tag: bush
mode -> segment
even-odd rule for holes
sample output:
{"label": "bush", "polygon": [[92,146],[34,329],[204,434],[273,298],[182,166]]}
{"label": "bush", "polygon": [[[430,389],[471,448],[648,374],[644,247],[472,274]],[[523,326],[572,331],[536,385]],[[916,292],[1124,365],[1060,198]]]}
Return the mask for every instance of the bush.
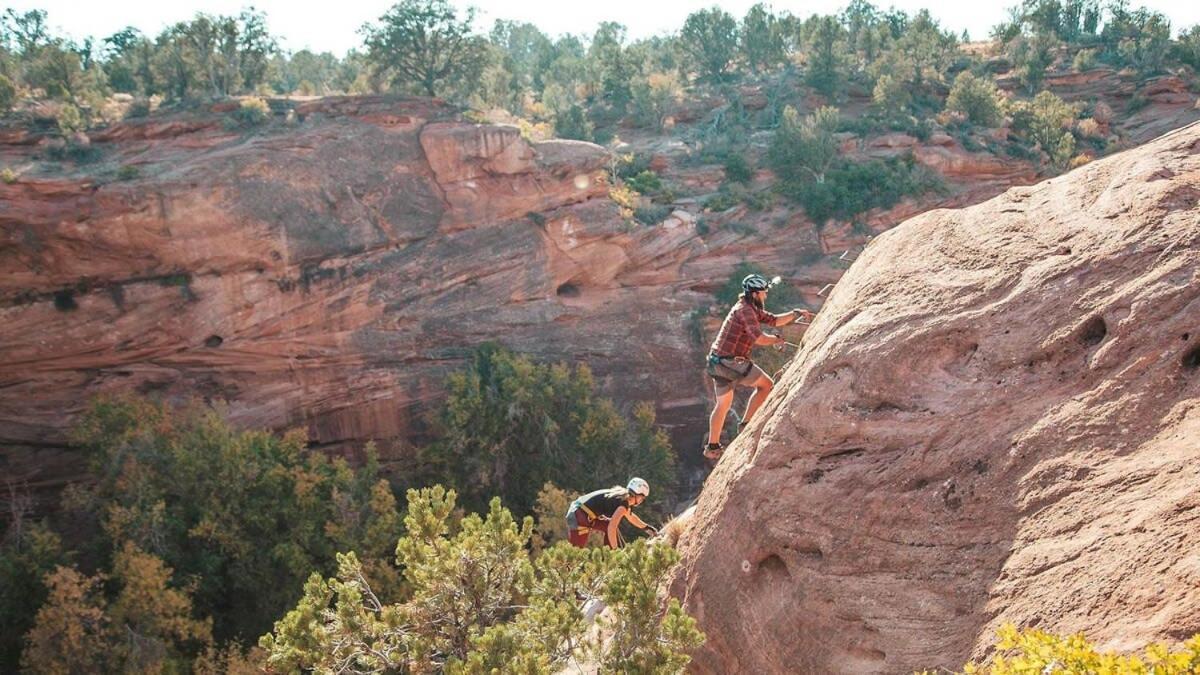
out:
{"label": "bush", "polygon": [[95,484],[74,491],[68,510],[86,521],[98,516],[96,543],[101,550],[119,549],[126,541],[153,553],[182,578],[195,580],[193,596],[198,614],[213,617],[217,638],[262,634],[295,598],[312,570],[333,570],[334,552],[355,549],[363,557],[368,574],[390,593],[398,588],[398,574],[389,562],[401,526],[390,487],[378,478],[373,448],[367,448],[367,466],[355,472],[341,459],[331,460],[307,449],[305,433],[296,430],[281,437],[258,431],[234,431],[217,410],[197,405],[178,410],[137,398],[99,399],[90,405],[74,432],[72,440],[89,453]]}
{"label": "bush", "polygon": [[17,97],[17,91],[15,86],[9,78],[0,73],[0,114],[7,114],[13,108],[16,103]]}
{"label": "bush", "polygon": [[674,483],[673,454],[665,433],[655,425],[653,408],[649,403],[635,408],[632,421],[623,417],[610,400],[597,396],[591,371],[585,366],[539,364],[490,343],[477,349],[468,368],[447,378],[448,400],[438,419],[437,439],[424,452],[434,482],[449,482],[458,489],[470,507],[482,507],[492,495],[504,498],[519,515],[532,513],[539,489],[548,482],[577,493],[625,482],[634,474],[648,480],[652,487],[649,508],[653,511],[670,494],[666,486]]}
{"label": "bush", "polygon": [[1003,116],[1003,99],[993,81],[988,77],[978,77],[965,70],[957,76],[946,101],[945,109],[962,113],[973,123],[987,127],[999,126]]}
{"label": "bush", "polygon": [[663,187],[663,183],[657,173],[651,170],[645,170],[625,180],[628,187],[643,195],[651,195],[660,191]]}
{"label": "bush", "polygon": [[559,138],[586,141],[592,141],[594,128],[582,107],[576,104],[572,104],[564,111],[556,115],[554,121],[555,133]]}
{"label": "bush", "polygon": [[[353,552],[338,556],[338,574],[329,580],[313,574],[299,603],[259,643],[269,653],[267,664],[273,671],[332,671],[354,666],[377,672],[444,672],[449,673],[556,672],[585,652],[594,652],[607,672],[680,673],[690,661],[686,653],[703,643],[704,636],[674,598],[663,605],[658,598],[658,586],[679,556],[671,547],[638,542],[614,553],[605,548],[580,549],[561,542],[529,558],[534,523],[527,517],[520,522],[494,497],[484,514],[470,514],[455,523],[456,492],[437,487],[409,491],[405,535],[396,546],[397,562],[403,567],[410,591],[403,603],[381,604]],[[587,630],[582,607],[588,598],[602,597],[612,615],[601,636]]]}
{"label": "bush", "polygon": [[908,84],[901,79],[885,72],[879,76],[873,89],[872,100],[874,106],[884,117],[897,117],[901,115],[911,106],[912,96]]}
{"label": "bush", "polygon": [[768,152],[768,158],[776,175],[786,183],[822,182],[826,172],[838,156],[838,142],[834,134],[838,128],[840,115],[837,109],[832,107],[822,107],[812,114],[801,118],[795,109],[789,106],[784,110],[782,123],[773,140]]}
{"label": "bush", "polygon": [[233,111],[232,115],[235,121],[239,124],[247,127],[260,125],[270,117],[270,109],[265,99],[254,97],[241,100],[238,107]]}
{"label": "bush", "polygon": [[0,672],[17,672],[22,648],[22,638],[33,625],[36,612],[46,599],[48,592],[43,578],[57,566],[66,563],[68,558],[59,536],[43,524],[25,522],[20,509],[14,509],[17,516],[9,524],[0,545]]}
{"label": "bush", "polygon": [[0,170],[0,181],[9,185],[16,183],[19,178],[17,173],[9,167],[6,167]]}
{"label": "bush", "polygon": [[811,182],[785,187],[786,193],[804,207],[806,215],[818,225],[822,225],[831,218],[850,220],[859,214],[877,208],[889,208],[905,196],[922,194],[928,191],[940,189],[942,183],[936,173],[915,164],[911,158],[894,158],[886,160],[871,160],[863,162],[840,162],[828,172],[824,182]]}
{"label": "bush", "polygon": [[727,191],[721,191],[716,195],[709,198],[703,203],[703,209],[710,212],[717,213],[723,212],[737,206],[741,201],[739,197]]}
{"label": "bush", "polygon": [[1108,673],[1114,675],[1141,675],[1147,673],[1158,675],[1182,675],[1200,672],[1200,634],[1184,642],[1177,652],[1158,642],[1147,646],[1142,655],[1120,655],[1099,652],[1081,633],[1063,638],[1033,629],[1019,630],[1009,623],[999,629],[995,653],[986,662],[966,664],[965,672],[983,675],[1002,675],[1008,673]]}
{"label": "bush", "polygon": [[137,118],[146,118],[151,112],[151,103],[149,99],[145,98],[136,98],[130,105],[126,112],[125,117],[130,119]]}
{"label": "bush", "polygon": [[1013,125],[1016,130],[1026,135],[1031,142],[1040,146],[1055,166],[1064,168],[1074,154],[1074,137],[1069,130],[1077,116],[1077,109],[1049,91],[1042,91],[1031,101],[1023,101],[1013,106]]}
{"label": "bush", "polygon": [[653,204],[634,209],[634,219],[645,225],[655,225],[661,223],[673,210],[671,206],[667,205],[660,205]]}
{"label": "bush", "polygon": [[124,181],[134,180],[138,178],[140,174],[139,169],[133,165],[124,165],[119,168],[117,174],[117,180]]}
{"label": "bush", "polygon": [[57,125],[61,133],[65,136],[86,129],[86,124],[84,119],[79,109],[71,103],[64,103],[56,116]]}
{"label": "bush", "polygon": [[1076,127],[1078,132],[1081,137],[1089,139],[1101,139],[1105,137],[1100,124],[1094,118],[1086,118],[1078,121]]}
{"label": "bush", "polygon": [[626,185],[619,185],[609,189],[609,198],[618,206],[621,216],[627,219],[633,217],[634,212],[639,206],[640,197],[638,193]]}
{"label": "bush", "polygon": [[[111,574],[86,577],[71,568],[61,566],[45,578],[50,595],[37,613],[34,626],[26,635],[27,647],[22,656],[22,664],[26,669],[45,672],[175,672],[187,669],[192,657],[211,644],[211,621],[193,619],[193,606],[189,591],[169,587],[174,572],[159,559],[126,541],[116,553]],[[111,599],[103,590],[107,579],[115,581],[118,588]]]}
{"label": "bush", "polygon": [[675,72],[663,73],[657,72],[650,74],[644,78],[636,78],[632,84],[632,97],[635,118],[642,124],[660,131],[665,118],[683,95],[683,89]]}
{"label": "bush", "polygon": [[747,183],[751,181],[755,173],[743,155],[735,153],[730,153],[725,156],[724,162],[725,180],[738,183]]}
{"label": "bush", "polygon": [[1085,72],[1096,67],[1097,56],[1095,49],[1081,49],[1075,55],[1072,62],[1072,68],[1077,72]]}
{"label": "bush", "polygon": [[1185,31],[1181,32],[1174,47],[1174,56],[1180,61],[1191,66],[1195,70],[1200,71],[1200,25],[1196,25]]}

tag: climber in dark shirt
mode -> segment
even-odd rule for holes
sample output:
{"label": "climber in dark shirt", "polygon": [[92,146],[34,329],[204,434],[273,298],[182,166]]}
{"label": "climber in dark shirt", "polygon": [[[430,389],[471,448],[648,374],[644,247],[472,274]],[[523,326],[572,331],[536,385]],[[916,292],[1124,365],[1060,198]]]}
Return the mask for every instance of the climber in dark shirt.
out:
{"label": "climber in dark shirt", "polygon": [[643,479],[635,477],[631,479],[625,488],[617,486],[592,492],[579,497],[571,504],[566,516],[570,542],[577,547],[585,547],[592,532],[596,531],[604,533],[606,544],[613,549],[618,547],[620,521],[625,518],[634,526],[655,535],[657,530],[644,522],[632,512],[632,508],[642,503],[649,494],[649,484]]}

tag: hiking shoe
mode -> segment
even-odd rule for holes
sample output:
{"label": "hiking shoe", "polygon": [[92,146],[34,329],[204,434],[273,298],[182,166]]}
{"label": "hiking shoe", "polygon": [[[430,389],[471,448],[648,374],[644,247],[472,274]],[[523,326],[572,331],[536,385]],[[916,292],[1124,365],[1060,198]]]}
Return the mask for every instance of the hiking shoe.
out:
{"label": "hiking shoe", "polygon": [[704,458],[711,460],[717,460],[722,456],[724,448],[721,443],[708,443],[703,446],[702,450]]}

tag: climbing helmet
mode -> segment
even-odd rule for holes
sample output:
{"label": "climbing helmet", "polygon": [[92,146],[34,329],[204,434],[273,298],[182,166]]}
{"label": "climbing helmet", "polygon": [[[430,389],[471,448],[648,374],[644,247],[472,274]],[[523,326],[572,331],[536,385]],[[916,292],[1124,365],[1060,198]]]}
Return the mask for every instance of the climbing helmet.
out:
{"label": "climbing helmet", "polygon": [[649,486],[647,481],[639,477],[632,477],[628,483],[627,488],[630,492],[646,497],[649,495]]}
{"label": "climbing helmet", "polygon": [[745,292],[749,292],[766,291],[773,285],[762,275],[754,273],[746,276],[742,281],[742,287]]}

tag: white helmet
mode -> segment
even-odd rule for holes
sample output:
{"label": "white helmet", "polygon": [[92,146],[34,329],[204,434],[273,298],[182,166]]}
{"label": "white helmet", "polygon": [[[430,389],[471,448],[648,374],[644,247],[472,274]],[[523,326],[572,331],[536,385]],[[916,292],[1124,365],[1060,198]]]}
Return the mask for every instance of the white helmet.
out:
{"label": "white helmet", "polygon": [[639,477],[632,477],[627,485],[627,489],[632,493],[638,494],[644,497],[648,497],[650,489],[647,481]]}

